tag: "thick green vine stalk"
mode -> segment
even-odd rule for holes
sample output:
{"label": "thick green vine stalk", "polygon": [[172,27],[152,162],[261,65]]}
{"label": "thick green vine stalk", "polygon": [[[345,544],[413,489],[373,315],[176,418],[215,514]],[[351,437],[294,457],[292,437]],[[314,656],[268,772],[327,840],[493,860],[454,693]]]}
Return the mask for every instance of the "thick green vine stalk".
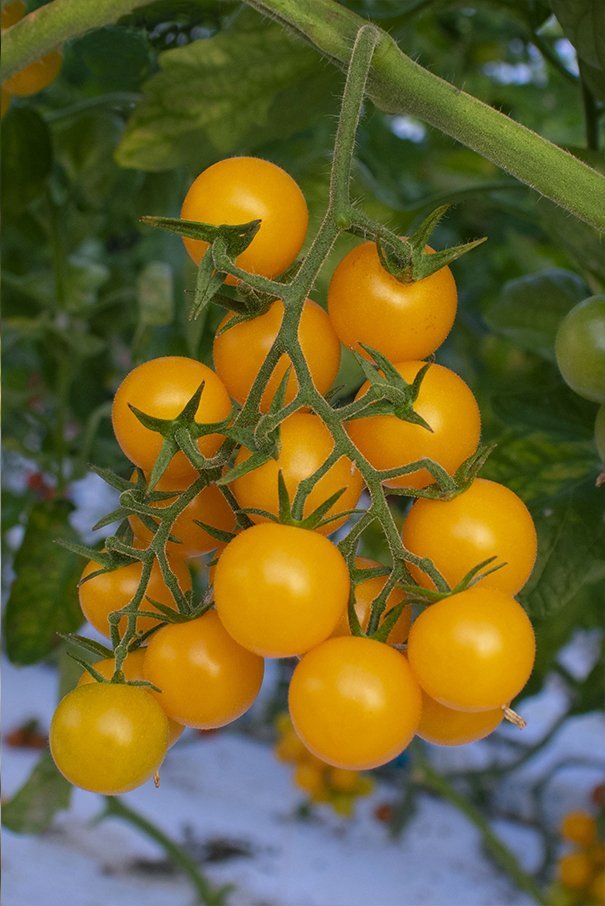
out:
{"label": "thick green vine stalk", "polygon": [[[381,110],[393,114],[410,114],[416,116],[480,154],[543,196],[550,199],[600,232],[605,232],[605,178],[580,160],[503,114],[425,69],[406,55],[386,32],[377,28],[376,50],[368,80],[368,94]],[[4,35],[0,78],[4,79],[25,65],[67,40],[113,22],[144,4],[145,0],[110,0],[96,4],[86,0],[55,0],[21,20]],[[340,66],[347,66],[356,35],[366,21],[332,0],[245,0],[249,5],[289,27]]]}

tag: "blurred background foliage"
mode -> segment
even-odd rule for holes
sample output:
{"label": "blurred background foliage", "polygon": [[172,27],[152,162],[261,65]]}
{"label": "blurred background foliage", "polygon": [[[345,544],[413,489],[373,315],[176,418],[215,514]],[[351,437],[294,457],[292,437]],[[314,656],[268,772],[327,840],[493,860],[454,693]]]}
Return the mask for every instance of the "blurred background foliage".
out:
{"label": "blurred background foliage", "polygon": [[[140,225],[141,214],[177,216],[188,184],[208,163],[233,154],[254,154],[280,163],[300,183],[311,207],[311,235],[325,208],[332,141],[344,75],[315,51],[241,4],[206,0],[161,0],[66,46],[60,78],[42,95],[12,102],[2,126],[2,176],[4,215],[3,287],[5,343],[4,408],[5,479],[3,527],[15,580],[6,611],[7,654],[15,663],[32,663],[51,652],[56,632],[79,628],[75,581],[80,565],[52,542],[58,536],[72,537],[70,496],[90,462],[130,474],[112,435],[109,416],[112,393],[132,364],[158,355],[183,354],[210,361],[211,335],[222,315],[216,307],[194,323],[186,315],[195,273],[178,238]],[[455,204],[434,237],[438,248],[487,235],[489,242],[453,265],[461,297],[457,324],[438,358],[470,382],[482,408],[485,442],[499,442],[483,474],[511,485],[530,506],[538,527],[541,549],[534,578],[521,596],[538,630],[538,664],[528,692],[538,690],[574,629],[600,627],[605,599],[605,536],[602,495],[594,486],[601,467],[592,437],[596,407],[568,391],[555,366],[553,342],[559,320],[579,299],[605,290],[605,259],[601,237],[470,151],[412,118],[386,116],[368,102],[358,135],[353,194],[369,213],[404,234],[438,203]],[[385,27],[406,53],[433,71],[602,169],[604,74],[598,48],[605,46],[598,9],[591,29],[584,26],[593,0],[351,0],[343,5]],[[569,690],[572,712],[600,708],[600,681],[596,675]],[[361,382],[351,357],[344,356],[338,394],[345,399]],[[334,262],[355,240],[343,236],[318,283],[315,298],[323,303]],[[367,539],[368,552],[381,555],[378,539]]]}

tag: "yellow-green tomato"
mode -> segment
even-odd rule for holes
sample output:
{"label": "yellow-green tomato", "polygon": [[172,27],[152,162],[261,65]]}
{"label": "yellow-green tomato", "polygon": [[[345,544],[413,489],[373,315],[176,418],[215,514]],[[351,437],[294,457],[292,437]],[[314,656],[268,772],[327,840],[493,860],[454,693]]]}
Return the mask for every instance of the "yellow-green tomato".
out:
{"label": "yellow-green tomato", "polygon": [[321,534],[297,527],[272,523],[263,523],[247,529],[234,538],[223,551],[217,564],[214,582],[215,605],[219,616],[227,631],[244,647],[265,657],[283,657],[299,655],[323,641],[331,634],[348,604],[350,580],[346,562],[335,545]]}
{"label": "yellow-green tomato", "polygon": [[419,723],[421,711],[421,692],[404,655],[384,643],[362,637],[344,636],[329,639],[307,653],[294,670],[289,689],[289,711],[295,729],[305,746],[320,759],[333,766],[353,770],[371,769],[386,763],[402,752],[414,736]]}
{"label": "yellow-green tomato", "polygon": [[168,721],[161,707],[144,688],[121,684],[93,683],[80,686],[68,693],[60,702],[51,722],[49,738],[51,753],[58,769],[68,781],[81,788],[105,795],[121,794],[142,785],[158,770],[168,747]]}

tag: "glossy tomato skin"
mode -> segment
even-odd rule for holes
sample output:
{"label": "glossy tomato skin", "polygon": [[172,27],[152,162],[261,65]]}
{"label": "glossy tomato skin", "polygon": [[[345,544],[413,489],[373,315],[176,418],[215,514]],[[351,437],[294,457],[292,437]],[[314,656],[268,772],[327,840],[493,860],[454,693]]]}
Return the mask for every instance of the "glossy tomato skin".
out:
{"label": "glossy tomato skin", "polygon": [[[283,318],[284,309],[282,299],[274,301],[264,313],[254,318],[236,325],[231,329],[220,332],[234,315],[228,314],[220,324],[213,345],[213,360],[216,371],[232,397],[240,403],[244,403],[256,377],[279,331]],[[331,387],[337,375],[340,363],[340,343],[326,313],[317,303],[307,298],[304,304],[299,329],[299,338],[303,354],[309,367],[314,384],[321,394],[325,394]],[[272,400],[287,369],[292,367],[291,361],[285,353],[279,360],[271,376],[261,399],[261,411],[267,411]],[[294,399],[298,390],[297,377],[291,372],[286,386],[285,403]]]}
{"label": "glossy tomato skin", "polygon": [[396,757],[410,742],[418,726],[421,710],[420,690],[404,656],[388,645],[362,637],[344,636],[327,640],[307,653],[294,670],[289,689],[289,709],[293,725],[304,744],[312,753],[330,765],[351,770],[364,770],[380,766]]}
{"label": "glossy tomato skin", "polygon": [[[278,487],[278,477],[280,470],[292,503],[300,483],[314,473],[330,455],[334,445],[331,433],[319,417],[310,413],[296,412],[281,423],[279,430],[279,453],[277,459],[270,459],[258,468],[233,481],[231,487],[241,507],[262,509],[277,516],[279,512]],[[358,471],[347,457],[342,456],[316,484],[307,497],[302,516],[307,516],[336,492],[344,488],[344,492],[324,517],[355,508],[360,498],[363,482]],[[343,517],[317,529],[324,534],[329,534],[341,526],[348,517]],[[246,461],[252,453],[247,448],[241,447],[235,461],[236,465]],[[265,522],[267,518],[250,513],[250,518],[255,522]]]}
{"label": "glossy tomato skin", "polygon": [[[376,470],[386,470],[401,467],[424,458],[431,458],[452,474],[477,448],[480,436],[480,412],[474,396],[464,381],[453,371],[433,363],[425,374],[414,408],[430,425],[432,432],[419,425],[404,421],[393,415],[371,416],[350,421],[346,428],[354,443]],[[423,488],[435,481],[426,469],[421,469],[384,482],[389,487]],[[394,366],[407,383],[411,383],[425,362],[400,362]],[[365,395],[369,386],[367,381],[357,393],[356,400]]]}
{"label": "glossy tomato skin", "polygon": [[291,526],[264,522],[247,529],[230,542],[220,556],[214,578],[214,593],[217,612],[227,631],[244,647],[266,657],[285,657],[299,655],[328,637],[347,606],[350,582],[347,566],[336,546],[323,536],[315,532]]}
{"label": "glossy tomato skin", "polygon": [[442,600],[426,608],[413,623],[408,640],[408,655],[410,666],[420,685],[428,695],[447,707],[464,711],[488,711],[508,704],[521,690],[529,678],[535,658],[535,639],[532,626],[523,608],[509,595],[497,589],[483,587],[479,584],[461,593]]}
{"label": "glossy tomato skin", "polygon": [[210,611],[188,622],[166,625],[153,635],[148,646],[144,664],[145,678],[160,689],[161,693],[154,693],[167,715],[179,723],[200,729],[210,729],[224,726],[241,716],[253,703],[260,689],[264,671],[263,659],[241,647],[225,630],[215,611]]}
{"label": "glossy tomato skin", "polygon": [[403,283],[387,272],[381,264],[375,243],[367,242],[356,247],[344,257],[334,272],[328,291],[328,312],[335,329],[343,344],[365,355],[360,342],[377,350],[393,362],[423,359],[435,351],[445,340],[453,325],[457,307],[457,293],[455,281],[449,267],[444,267],[422,280]]}
{"label": "glossy tomato skin", "polygon": [[[242,224],[261,218],[260,228],[250,244],[236,259],[237,265],[245,270],[271,278],[283,273],[295,260],[304,242],[308,224],[308,211],[305,199],[298,185],[283,169],[266,160],[250,157],[233,157],[218,162],[209,167],[198,176],[189,189],[182,205],[181,218],[215,225],[228,224]],[[184,238],[183,242],[192,260],[198,265],[207,247],[206,242]]]}
{"label": "glossy tomato skin", "polygon": [[467,744],[484,738],[494,731],[502,722],[504,715],[503,709],[499,708],[478,712],[467,712],[448,708],[433,699],[423,691],[422,696],[422,714],[416,735],[427,742],[442,746],[455,746]]}
{"label": "glossy tomato skin", "polygon": [[597,295],[584,300],[573,307],[560,324],[555,341],[555,348],[557,363],[565,382],[580,396],[598,403],[605,403],[605,295]]}
{"label": "glossy tomato skin", "polygon": [[[206,553],[217,548],[221,548],[225,545],[195,523],[200,521],[223,531],[233,532],[236,526],[234,513],[223,495],[216,485],[210,484],[203,488],[190,502],[173,523],[170,534],[181,543],[168,542],[168,549],[178,556],[188,558]],[[162,476],[155,486],[154,491],[166,493],[173,491],[183,492],[192,484],[190,476],[179,479]],[[152,538],[152,533],[136,515],[130,515],[128,521],[136,539],[147,547]],[[176,498],[168,498],[150,505],[160,508],[172,504]]]}
{"label": "glossy tomato skin", "polygon": [[168,743],[168,724],[166,716],[154,698],[141,687],[107,683],[91,683],[75,688],[61,700],[51,722],[49,738],[51,752],[56,765],[65,778],[75,785],[90,791],[107,795],[121,794],[139,786],[151,778],[158,769],[165,755]]}
{"label": "glossy tomato skin", "polygon": [[28,65],[5,80],[3,87],[10,95],[22,97],[32,96],[42,91],[55,81],[62,67],[63,58],[59,51],[54,50]]}
{"label": "glossy tomato skin", "polygon": [[[151,472],[161,448],[163,440],[161,434],[144,427],[129,407],[131,405],[148,415],[163,419],[174,419],[183,409],[203,382],[204,386],[196,416],[196,422],[209,424],[222,421],[230,415],[232,407],[228,394],[221,381],[212,370],[200,362],[186,357],[167,356],[153,359],[134,368],[121,383],[116,392],[112,408],[112,424],[117,441],[127,458],[144,471]],[[163,476],[165,480],[176,478],[194,478],[198,475],[182,452],[178,452],[173,458]],[[218,434],[209,434],[198,439],[198,447],[203,456],[210,457],[216,453],[224,438]]]}
{"label": "glossy tomato skin", "polygon": [[[477,564],[493,556],[498,556],[492,565],[507,563],[502,568],[481,580],[481,586],[497,588],[514,595],[525,585],[535,564],[537,550],[537,538],[533,520],[523,501],[511,490],[499,483],[477,477],[465,492],[447,501],[422,499],[414,503],[407,516],[402,531],[403,544],[414,554],[430,559],[452,588]],[[424,587],[434,588],[432,581],[423,571],[410,564],[409,569],[416,582]]]}
{"label": "glossy tomato skin", "polygon": [[[98,571],[102,567],[94,561],[89,561],[82,574],[79,589],[79,601],[84,616],[100,633],[110,638],[111,632],[108,617],[111,612],[122,609],[133,599],[139,584],[143,568],[141,562],[137,561],[109,572],[102,573],[84,582],[87,576]],[[154,561],[146,593],[149,598],[176,610],[176,604],[170,591],[163,579],[158,563]],[[191,589],[191,576],[185,562],[179,558],[172,557],[168,560],[182,591]],[[144,633],[163,620],[162,615],[158,611],[158,620],[145,616],[137,617],[137,632]],[[156,610],[150,601],[143,599],[139,609],[146,611]],[[124,633],[128,621],[125,616],[119,623],[120,635]]]}
{"label": "glossy tomato skin", "polygon": [[[128,654],[122,665],[122,671],[127,682],[138,680],[145,680],[143,666],[146,653],[146,649],[141,647]],[[115,671],[115,658],[104,658],[96,662],[91,666],[107,680],[111,680]],[[167,717],[168,721],[168,749],[172,746],[183,733],[184,727]],[[88,685],[95,682],[94,678],[84,669],[76,686]]]}
{"label": "glossy tomato skin", "polygon": [[[362,580],[355,585],[354,594],[354,604],[357,617],[363,630],[367,631],[370,619],[372,602],[379,595],[387,580],[387,576],[376,576]],[[386,642],[391,645],[402,644],[407,639],[412,619],[412,610],[411,606],[406,606],[390,632]],[[395,588],[389,594],[381,620],[394,607],[405,599],[405,593],[399,588]],[[346,636],[351,634],[347,609],[343,614],[331,636]],[[379,562],[357,556],[355,565],[360,569],[366,569],[379,566]]]}

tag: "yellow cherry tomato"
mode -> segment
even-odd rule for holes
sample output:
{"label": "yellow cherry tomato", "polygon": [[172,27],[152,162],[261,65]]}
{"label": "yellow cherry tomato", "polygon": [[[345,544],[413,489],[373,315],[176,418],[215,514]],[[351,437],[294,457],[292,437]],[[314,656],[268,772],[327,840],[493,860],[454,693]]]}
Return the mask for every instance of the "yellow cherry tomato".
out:
{"label": "yellow cherry tomato", "polygon": [[149,693],[142,688],[122,684],[92,683],[75,688],[60,701],[51,723],[49,737],[51,753],[58,769],[68,781],[86,790],[107,795],[124,793],[146,782],[158,769],[165,755],[168,743],[168,722],[163,710]]}
{"label": "yellow cherry tomato", "polygon": [[[109,638],[111,634],[108,618],[110,613],[126,606],[136,594],[142,574],[142,563],[138,561],[83,581],[88,576],[102,568],[99,564],[91,560],[84,569],[79,587],[79,599],[81,608],[86,619],[102,634]],[[176,603],[164,580],[158,562],[154,561],[145,595],[139,607],[141,611],[152,612],[156,609],[147,597],[176,610]],[[172,557],[168,560],[182,591],[191,589],[191,576],[185,563],[179,558]],[[147,616],[137,616],[136,626],[138,633],[144,633],[163,620],[160,612],[157,620]],[[127,624],[127,618],[123,617],[119,623],[119,631],[122,636]]]}
{"label": "yellow cherry tomato", "polygon": [[476,712],[468,712],[451,709],[441,704],[423,692],[422,697],[423,702],[421,719],[417,732],[418,736],[427,742],[443,746],[456,746],[466,744],[484,738],[496,729],[502,721],[504,714],[502,708]]}
{"label": "yellow cherry tomato", "polygon": [[59,51],[54,50],[28,65],[5,80],[4,85],[5,90],[11,95],[22,97],[32,96],[44,90],[56,79],[62,67],[63,58]]}
{"label": "yellow cherry tomato", "polygon": [[455,318],[457,305],[456,285],[449,267],[443,267],[424,279],[405,283],[398,280],[382,267],[375,242],[366,242],[356,247],[344,257],[334,272],[328,291],[328,312],[337,334],[345,345],[365,355],[360,342],[377,350],[393,362],[423,359],[435,351],[449,334]]}
{"label": "yellow cherry tomato", "polygon": [[[514,594],[524,586],[532,571],[537,551],[537,538],[533,520],[523,501],[504,485],[477,477],[465,492],[448,501],[424,499],[418,500],[411,508],[403,526],[402,537],[404,545],[416,555],[430,559],[452,588],[477,564],[493,556],[497,557],[492,566],[501,563],[507,564],[481,581],[482,586],[496,588]],[[428,588],[434,587],[431,579],[421,570],[410,564],[409,569],[417,583]]]}
{"label": "yellow cherry tomato", "polygon": [[230,542],[220,556],[214,579],[214,593],[217,612],[227,631],[244,647],[266,657],[285,657],[298,655],[308,650],[329,636],[347,605],[350,581],[347,566],[337,547],[321,534],[292,526],[264,522],[247,529]]}
{"label": "yellow cherry tomato", "polygon": [[253,703],[260,689],[264,671],[263,659],[241,647],[224,629],[215,611],[210,611],[200,617],[187,622],[166,625],[151,637],[144,663],[145,678],[160,689],[161,693],[154,693],[166,713],[179,723],[200,729],[210,729],[226,725],[242,715]]}
{"label": "yellow cherry tomato", "polygon": [[589,857],[586,853],[578,851],[568,853],[560,857],[558,864],[558,876],[560,880],[565,886],[574,890],[583,890],[588,887],[593,876],[593,867]]}
{"label": "yellow cherry tomato", "polygon": [[[168,356],[153,359],[134,368],[125,378],[117,389],[112,406],[112,424],[117,441],[126,456],[144,471],[151,472],[164,441],[161,434],[144,426],[129,407],[133,406],[147,415],[162,419],[173,419],[180,413],[203,382],[204,386],[195,419],[199,424],[213,424],[224,420],[230,415],[232,407],[228,394],[221,381],[212,370],[200,362],[186,357]],[[187,477],[192,481],[198,475],[182,452],[177,452],[164,473],[165,480]],[[209,434],[199,438],[197,444],[199,450],[205,457],[213,457],[224,439],[220,434]]]}
{"label": "yellow cherry tomato", "polygon": [[426,608],[413,623],[408,640],[409,663],[420,685],[428,695],[447,707],[465,711],[488,711],[509,703],[521,690],[529,678],[535,657],[535,639],[532,625],[524,610],[510,595],[493,588],[484,588],[479,584],[461,593],[444,599]]}
{"label": "yellow cherry tomato", "polygon": [[[279,331],[283,319],[284,305],[280,299],[274,301],[264,313],[252,319],[239,323],[227,330],[223,329],[235,315],[228,314],[220,324],[213,345],[213,360],[216,371],[232,397],[240,403],[245,401],[256,377]],[[320,393],[325,394],[331,387],[336,377],[340,363],[340,344],[326,312],[316,303],[308,298],[304,304],[299,327],[299,339],[302,351],[309,368],[313,382]],[[298,391],[298,381],[293,372],[291,359],[282,353],[263,393],[260,406],[262,411],[267,411],[283,377],[288,368],[292,369],[286,385],[285,402],[292,402]]]}
{"label": "yellow cherry tomato", "polygon": [[305,746],[318,757],[330,765],[351,770],[362,770],[376,767],[391,760],[403,751],[412,739],[420,720],[421,706],[420,690],[404,656],[386,644],[362,637],[343,637],[329,639],[306,653],[294,670],[289,690],[289,709],[293,724]]}
{"label": "yellow cherry tomato", "polygon": [[[432,363],[424,377],[414,409],[430,426],[432,431],[390,415],[370,416],[350,421],[346,428],[354,443],[376,470],[388,470],[405,466],[425,458],[433,459],[451,475],[477,448],[480,436],[480,412],[472,392],[460,377],[443,366]],[[389,487],[404,487],[423,488],[435,481],[425,468],[384,482]],[[417,373],[427,363],[418,361],[398,363],[395,367],[406,382],[412,383]],[[370,385],[366,382],[357,393],[356,400],[365,395]]]}
{"label": "yellow cherry tomato", "polygon": [[[216,225],[230,224],[237,225],[260,219],[261,225],[249,246],[236,258],[237,265],[245,270],[271,278],[283,273],[295,260],[304,242],[308,224],[308,210],[304,196],[295,181],[280,167],[268,161],[252,157],[233,157],[218,162],[205,169],[195,180],[189,189],[182,205],[181,218]],[[192,259],[197,265],[208,247],[206,242],[184,238],[183,242]],[[227,282],[236,282],[230,277]]]}
{"label": "yellow cherry tomato", "polygon": [[[278,475],[281,471],[291,501],[293,501],[299,484],[314,473],[330,455],[334,445],[331,433],[319,417],[310,413],[297,412],[282,422],[279,429],[279,451],[277,459],[270,459],[262,465],[232,482],[231,487],[241,507],[262,509],[277,516],[279,512],[278,489]],[[330,509],[326,516],[356,508],[363,484],[360,474],[347,457],[342,456],[315,485],[307,497],[303,509],[303,516],[307,516],[337,491],[344,489],[343,494]],[[317,529],[323,534],[329,534],[344,524],[348,517],[343,517]],[[235,460],[236,465],[246,461],[252,453],[242,446]],[[259,515],[249,514],[253,522],[263,522],[268,520]]]}
{"label": "yellow cherry tomato", "polygon": [[[355,601],[355,610],[362,629],[366,631],[369,623],[372,602],[379,595],[387,580],[387,576],[378,576],[365,579],[355,585],[354,593]],[[390,645],[402,644],[407,639],[412,619],[412,610],[411,606],[405,606],[390,632],[387,641]],[[403,601],[405,596],[401,589],[395,587],[388,596],[382,619],[395,606]],[[351,634],[347,610],[342,616],[332,634],[334,636],[342,636]],[[378,562],[366,558],[358,557],[355,562],[358,568],[370,568],[380,566]]]}
{"label": "yellow cherry tomato", "polygon": [[21,0],[13,0],[13,2],[9,3],[2,7],[1,14],[1,27],[3,31],[15,24],[25,16],[27,11],[26,4]]}
{"label": "yellow cherry tomato", "polygon": [[597,825],[594,816],[584,811],[577,810],[566,814],[562,821],[560,830],[563,838],[580,846],[588,847],[596,841],[598,836]]}

